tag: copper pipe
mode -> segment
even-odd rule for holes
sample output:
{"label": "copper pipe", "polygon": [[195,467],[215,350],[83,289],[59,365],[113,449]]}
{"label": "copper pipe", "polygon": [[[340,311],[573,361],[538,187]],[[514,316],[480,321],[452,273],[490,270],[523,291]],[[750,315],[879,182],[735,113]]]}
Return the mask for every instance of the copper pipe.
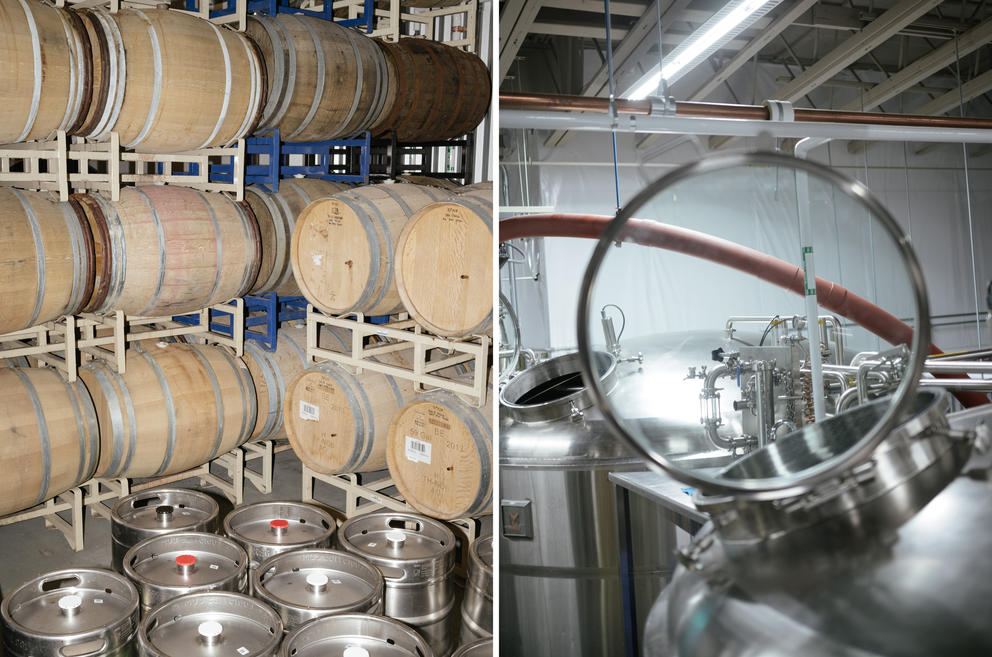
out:
{"label": "copper pipe", "polygon": [[[795,122],[817,122],[889,125],[912,127],[971,129],[992,129],[992,119],[959,117],[892,114],[873,112],[855,112],[828,110],[797,109],[795,113]],[[574,96],[546,94],[528,94],[500,93],[500,107],[506,109],[569,111],[609,112],[609,99],[600,97]],[[762,106],[677,101],[675,114],[682,117],[769,120],[768,110]],[[616,99],[617,113],[644,115],[651,115],[651,103],[647,100]]]}
{"label": "copper pipe", "polygon": [[[802,268],[770,255],[712,235],[650,220],[629,219],[619,240],[668,250],[708,260],[751,275],[800,295],[804,295],[804,277]],[[827,310],[848,318],[891,344],[912,344],[913,329],[893,315],[862,297],[833,282],[817,277],[817,301]],[[513,217],[499,221],[499,242],[520,238],[544,236],[598,238],[613,216],[575,214],[545,214]],[[970,407],[990,403],[984,393],[960,390],[953,393],[965,407]],[[938,346],[931,344],[930,354],[944,353]],[[954,378],[951,374],[933,373],[936,378]]]}

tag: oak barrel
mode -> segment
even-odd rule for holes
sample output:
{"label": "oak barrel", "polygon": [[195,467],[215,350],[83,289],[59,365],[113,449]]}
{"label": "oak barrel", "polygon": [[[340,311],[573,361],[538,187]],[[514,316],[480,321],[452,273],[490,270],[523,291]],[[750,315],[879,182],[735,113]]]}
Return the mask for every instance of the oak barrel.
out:
{"label": "oak barrel", "polygon": [[220,347],[162,343],[153,349],[128,351],[125,374],[118,374],[102,362],[93,361],[80,368],[80,376],[91,393],[99,420],[101,449],[95,476],[110,478],[159,476],[179,473],[207,462],[247,441],[256,425],[257,402],[248,367],[227,349]]}
{"label": "oak barrel", "polygon": [[397,242],[395,272],[397,290],[404,307],[417,322],[429,331],[441,336],[458,337],[490,331],[492,325],[493,253],[492,191],[476,190],[425,206],[408,221]]}
{"label": "oak barrel", "polygon": [[423,514],[440,519],[452,519],[476,516],[491,511],[494,468],[492,449],[492,395],[490,390],[486,407],[476,409],[451,392],[439,390],[418,396],[398,412],[389,427],[386,453],[390,473],[399,491],[410,505]]}
{"label": "oak barrel", "polygon": [[[356,376],[335,363],[323,362],[300,374],[287,387],[284,409],[285,426],[290,443],[300,460],[314,471],[327,474],[381,470],[386,467],[386,435],[389,424],[396,412],[415,395],[413,382],[366,370]],[[388,358],[381,358],[386,362],[396,362]]]}
{"label": "oak barrel", "polygon": [[70,131],[86,108],[88,97],[85,91],[89,81],[88,58],[70,12],[32,0],[0,0],[0,81],[4,102],[0,104],[0,144],[48,138],[57,130]]}
{"label": "oak barrel", "polygon": [[441,188],[456,193],[463,187],[448,178],[439,178],[430,176],[405,174],[397,177],[398,180],[403,182],[421,185]]}
{"label": "oak barrel", "polygon": [[87,303],[93,283],[93,246],[90,231],[70,204],[55,202],[47,194],[0,187],[0,304],[0,335],[41,324],[67,314],[76,314]]}
{"label": "oak barrel", "polygon": [[290,258],[290,241],[297,217],[312,201],[350,188],[349,184],[306,178],[290,180],[281,180],[278,193],[267,192],[258,185],[247,186],[245,198],[258,222],[260,238],[261,256],[259,272],[251,294],[274,292],[281,296],[293,296],[301,294],[293,276]]}
{"label": "oak barrel", "polygon": [[368,129],[380,114],[386,97],[387,79],[385,58],[374,41],[356,31],[326,20],[300,15],[280,14],[274,17],[249,17],[247,33],[258,44],[267,73],[269,90],[258,131],[278,129],[284,141],[317,141],[355,135]]}
{"label": "oak barrel", "polygon": [[420,142],[447,139],[463,135],[474,129],[484,118],[489,108],[491,93],[491,82],[488,69],[479,57],[474,54],[430,40],[417,38],[402,38],[395,43],[377,41],[385,56],[388,71],[389,87],[382,113],[371,129],[374,135],[384,135],[395,131],[397,140],[404,142]]}
{"label": "oak barrel", "polygon": [[258,120],[265,94],[262,64],[255,46],[245,35],[194,16],[169,9],[123,9],[114,15],[98,9],[78,11],[90,48],[90,56],[93,66],[92,102],[86,118],[76,134],[103,140],[113,131],[119,133],[121,146],[147,153],[171,153],[224,145],[251,134]]}
{"label": "oak barrel", "polygon": [[459,194],[465,194],[477,192],[485,192],[491,203],[495,203],[493,181],[483,181],[459,187],[453,191]]}
{"label": "oak barrel", "polygon": [[401,306],[393,274],[395,242],[411,216],[429,203],[447,198],[450,194],[440,189],[404,183],[358,187],[312,203],[299,217],[292,238],[291,257],[294,275],[302,293],[310,303],[327,313],[363,312],[368,315],[380,315],[398,312]]}
{"label": "oak barrel", "polygon": [[306,354],[306,329],[284,326],[278,330],[276,350],[272,353],[253,340],[245,340],[243,359],[249,369],[258,402],[257,420],[250,440],[271,440],[285,437],[285,430],[283,426],[283,406],[287,385],[308,366]]}
{"label": "oak barrel", "polygon": [[161,316],[190,312],[242,296],[250,290],[257,276],[260,258],[258,227],[254,217],[240,204],[219,193],[210,193],[177,186],[144,185],[122,189],[119,203],[92,194],[93,205],[85,205],[89,217],[99,228],[92,233],[99,249],[110,257],[104,277],[98,276],[87,311],[104,312],[119,310],[134,316]]}
{"label": "oak barrel", "polygon": [[0,421],[0,465],[4,473],[0,480],[0,516],[32,507],[85,482],[92,476],[98,459],[99,439],[97,419],[91,399],[81,382],[68,383],[52,368],[5,368],[0,370]]}

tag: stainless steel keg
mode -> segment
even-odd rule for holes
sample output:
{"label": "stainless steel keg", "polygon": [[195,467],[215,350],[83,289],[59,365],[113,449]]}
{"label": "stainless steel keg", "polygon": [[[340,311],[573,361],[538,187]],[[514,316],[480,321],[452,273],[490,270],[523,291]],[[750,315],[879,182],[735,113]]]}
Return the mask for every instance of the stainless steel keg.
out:
{"label": "stainless steel keg", "polygon": [[282,624],[276,613],[260,601],[239,593],[213,591],[180,596],[162,604],[145,617],[138,634],[138,653],[140,657],[216,657],[223,655],[246,657],[275,657],[283,634]]}
{"label": "stainless steel keg", "polygon": [[180,532],[149,538],[132,547],[125,555],[123,565],[125,575],[135,584],[139,592],[142,615],[166,601],[190,593],[215,590],[245,592],[248,580],[248,557],[244,549],[233,540],[214,534],[198,532]]}
{"label": "stainless steel keg", "polygon": [[133,584],[120,574],[104,569],[75,568],[55,571],[27,580],[12,591],[0,605],[0,615],[2,619],[4,652],[9,657],[67,657],[71,655],[90,657],[129,657],[134,654],[134,640],[138,627],[138,593]]}
{"label": "stainless steel keg", "polygon": [[305,549],[287,552],[274,556],[261,563],[252,575],[252,588],[255,596],[265,602],[279,614],[287,631],[316,618],[328,615],[353,612],[381,614],[383,610],[384,582],[381,572],[366,560],[349,553],[325,549]]}
{"label": "stainless steel keg", "polygon": [[113,561],[113,569],[123,573],[122,563],[125,553],[134,545],[148,538],[177,531],[217,532],[219,528],[219,508],[217,502],[208,495],[197,491],[177,488],[163,488],[143,491],[120,499],[113,508],[111,520]]}
{"label": "stainless steel keg", "polygon": [[248,553],[250,568],[254,569],[263,561],[277,554],[295,549],[331,547],[336,525],[335,519],[327,512],[315,506],[300,502],[282,501],[257,503],[239,507],[230,512],[224,520],[224,530],[227,535],[242,545]]}
{"label": "stainless steel keg", "polygon": [[385,614],[413,626],[430,644],[435,655],[442,657],[450,653],[454,643],[451,624],[456,599],[451,577],[455,564],[455,536],[441,521],[410,513],[387,511],[358,516],[345,522],[340,529],[337,539],[343,548],[368,560],[381,570],[385,579]]}
{"label": "stainless steel keg", "polygon": [[461,608],[461,642],[467,643],[477,639],[491,637],[493,625],[493,537],[491,534],[480,537],[473,542],[469,550],[469,559],[468,576]]}
{"label": "stainless steel keg", "polygon": [[288,634],[282,645],[281,657],[396,657],[436,657],[434,653],[422,637],[403,624],[386,617],[358,614],[345,614],[323,617],[301,626]]}
{"label": "stainless steel keg", "polygon": [[493,653],[493,642],[492,638],[484,638],[460,646],[451,657],[492,657]]}

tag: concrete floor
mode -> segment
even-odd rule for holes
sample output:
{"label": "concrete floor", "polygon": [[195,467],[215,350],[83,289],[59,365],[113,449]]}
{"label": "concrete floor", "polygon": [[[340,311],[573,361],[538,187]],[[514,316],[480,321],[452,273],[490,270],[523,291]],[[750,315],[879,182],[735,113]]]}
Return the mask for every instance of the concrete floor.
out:
{"label": "concrete floor", "polygon": [[[91,515],[87,510],[84,517],[84,549],[76,552],[71,549],[63,534],[57,529],[45,527],[44,519],[40,518],[0,527],[0,556],[5,564],[0,570],[0,591],[7,592],[24,580],[58,569],[76,567],[109,567],[111,559],[110,521],[98,516]],[[301,464],[294,452],[290,450],[276,454],[273,478],[273,492],[267,495],[258,492],[250,482],[245,484],[245,503],[272,500],[300,500],[302,489]],[[345,499],[344,492],[318,481],[313,495],[332,509],[343,508]],[[233,507],[232,503],[218,491],[209,487],[201,487],[195,478],[168,485],[201,490],[213,496],[220,505],[222,519]]]}

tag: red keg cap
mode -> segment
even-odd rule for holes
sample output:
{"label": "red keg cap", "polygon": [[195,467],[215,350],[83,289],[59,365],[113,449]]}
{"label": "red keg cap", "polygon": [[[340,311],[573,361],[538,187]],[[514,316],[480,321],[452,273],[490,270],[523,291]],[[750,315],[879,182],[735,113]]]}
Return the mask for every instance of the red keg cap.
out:
{"label": "red keg cap", "polygon": [[288,528],[289,524],[288,520],[282,519],[275,519],[270,522],[270,526],[274,529],[284,529]]}
{"label": "red keg cap", "polygon": [[190,554],[184,554],[177,556],[175,560],[177,565],[181,567],[190,567],[195,565],[197,560],[195,556]]}

